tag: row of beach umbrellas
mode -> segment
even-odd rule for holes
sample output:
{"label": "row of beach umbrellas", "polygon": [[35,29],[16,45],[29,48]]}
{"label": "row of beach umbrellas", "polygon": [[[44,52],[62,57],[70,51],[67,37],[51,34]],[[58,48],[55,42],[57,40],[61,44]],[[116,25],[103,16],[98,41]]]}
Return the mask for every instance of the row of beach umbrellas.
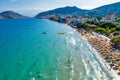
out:
{"label": "row of beach umbrellas", "polygon": [[120,71],[120,52],[116,51],[111,45],[110,39],[109,41],[108,39],[104,37],[104,38],[100,36],[93,34],[88,33],[84,34],[85,37],[94,48],[102,55],[107,62],[110,62],[108,63],[113,65],[113,67],[118,68],[116,69]]}

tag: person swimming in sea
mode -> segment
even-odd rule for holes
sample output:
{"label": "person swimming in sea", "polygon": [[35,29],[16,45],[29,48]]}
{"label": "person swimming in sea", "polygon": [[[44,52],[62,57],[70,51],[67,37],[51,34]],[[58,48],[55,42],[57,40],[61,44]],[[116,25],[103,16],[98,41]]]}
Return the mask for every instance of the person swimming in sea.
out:
{"label": "person swimming in sea", "polygon": [[75,66],[71,63],[69,66],[69,68],[71,71],[74,67]]}
{"label": "person swimming in sea", "polygon": [[79,49],[80,48],[76,47],[75,50],[78,51]]}
{"label": "person swimming in sea", "polygon": [[90,61],[86,59],[85,58],[85,62],[90,63]]}
{"label": "person swimming in sea", "polygon": [[69,60],[68,58],[69,68],[69,69],[73,69],[73,62],[72,64],[73,60],[72,56]]}
{"label": "person swimming in sea", "polygon": [[69,63],[73,62],[73,58],[69,58],[71,59],[68,59],[68,63]]}
{"label": "person swimming in sea", "polygon": [[90,63],[89,59],[87,62]]}

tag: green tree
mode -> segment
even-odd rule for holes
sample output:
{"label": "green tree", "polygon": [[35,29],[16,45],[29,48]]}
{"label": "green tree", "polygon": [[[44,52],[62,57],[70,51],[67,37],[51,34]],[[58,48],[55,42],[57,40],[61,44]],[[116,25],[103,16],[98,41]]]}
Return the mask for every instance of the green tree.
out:
{"label": "green tree", "polygon": [[111,28],[110,31],[111,34],[113,32],[116,31],[116,28]]}
{"label": "green tree", "polygon": [[117,26],[115,24],[108,22],[102,22],[104,23],[100,23],[99,26],[103,28],[111,28],[109,29],[114,28]]}
{"label": "green tree", "polygon": [[50,16],[50,20],[57,21],[57,17],[56,16],[52,16],[51,18]]}
{"label": "green tree", "polygon": [[94,30],[98,31],[96,32],[105,33],[106,31],[104,28],[98,27]]}
{"label": "green tree", "polygon": [[115,28],[117,30],[115,31],[120,31],[120,26],[119,26]]}
{"label": "green tree", "polygon": [[119,48],[120,48],[120,35],[118,36],[116,36],[111,39],[111,43],[112,42],[114,47]]}
{"label": "green tree", "polygon": [[100,21],[102,18],[102,16],[97,16],[97,19]]}

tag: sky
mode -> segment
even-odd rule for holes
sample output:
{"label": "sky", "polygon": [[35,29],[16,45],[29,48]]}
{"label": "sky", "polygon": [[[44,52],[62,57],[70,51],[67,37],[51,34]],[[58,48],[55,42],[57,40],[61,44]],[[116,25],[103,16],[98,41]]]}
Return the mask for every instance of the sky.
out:
{"label": "sky", "polygon": [[45,11],[50,10],[61,7],[70,6],[77,6],[78,8],[85,9],[93,9],[97,7],[113,3],[120,2],[120,0],[0,0],[0,12],[10,10],[17,12],[19,12],[21,14],[28,16],[34,16],[39,13]]}

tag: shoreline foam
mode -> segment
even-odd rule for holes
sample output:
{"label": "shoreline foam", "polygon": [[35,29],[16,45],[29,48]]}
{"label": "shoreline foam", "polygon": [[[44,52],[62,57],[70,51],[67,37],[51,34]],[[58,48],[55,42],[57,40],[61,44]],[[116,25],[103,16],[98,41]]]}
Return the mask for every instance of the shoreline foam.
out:
{"label": "shoreline foam", "polygon": [[114,79],[112,80],[120,80],[120,76],[116,73],[119,73],[117,71],[119,70],[114,70],[111,68],[110,67],[109,63],[105,61],[98,51],[95,49],[95,46],[94,48],[86,38],[82,36],[82,38],[85,42],[89,48],[92,52],[97,58],[106,70],[112,75]]}

